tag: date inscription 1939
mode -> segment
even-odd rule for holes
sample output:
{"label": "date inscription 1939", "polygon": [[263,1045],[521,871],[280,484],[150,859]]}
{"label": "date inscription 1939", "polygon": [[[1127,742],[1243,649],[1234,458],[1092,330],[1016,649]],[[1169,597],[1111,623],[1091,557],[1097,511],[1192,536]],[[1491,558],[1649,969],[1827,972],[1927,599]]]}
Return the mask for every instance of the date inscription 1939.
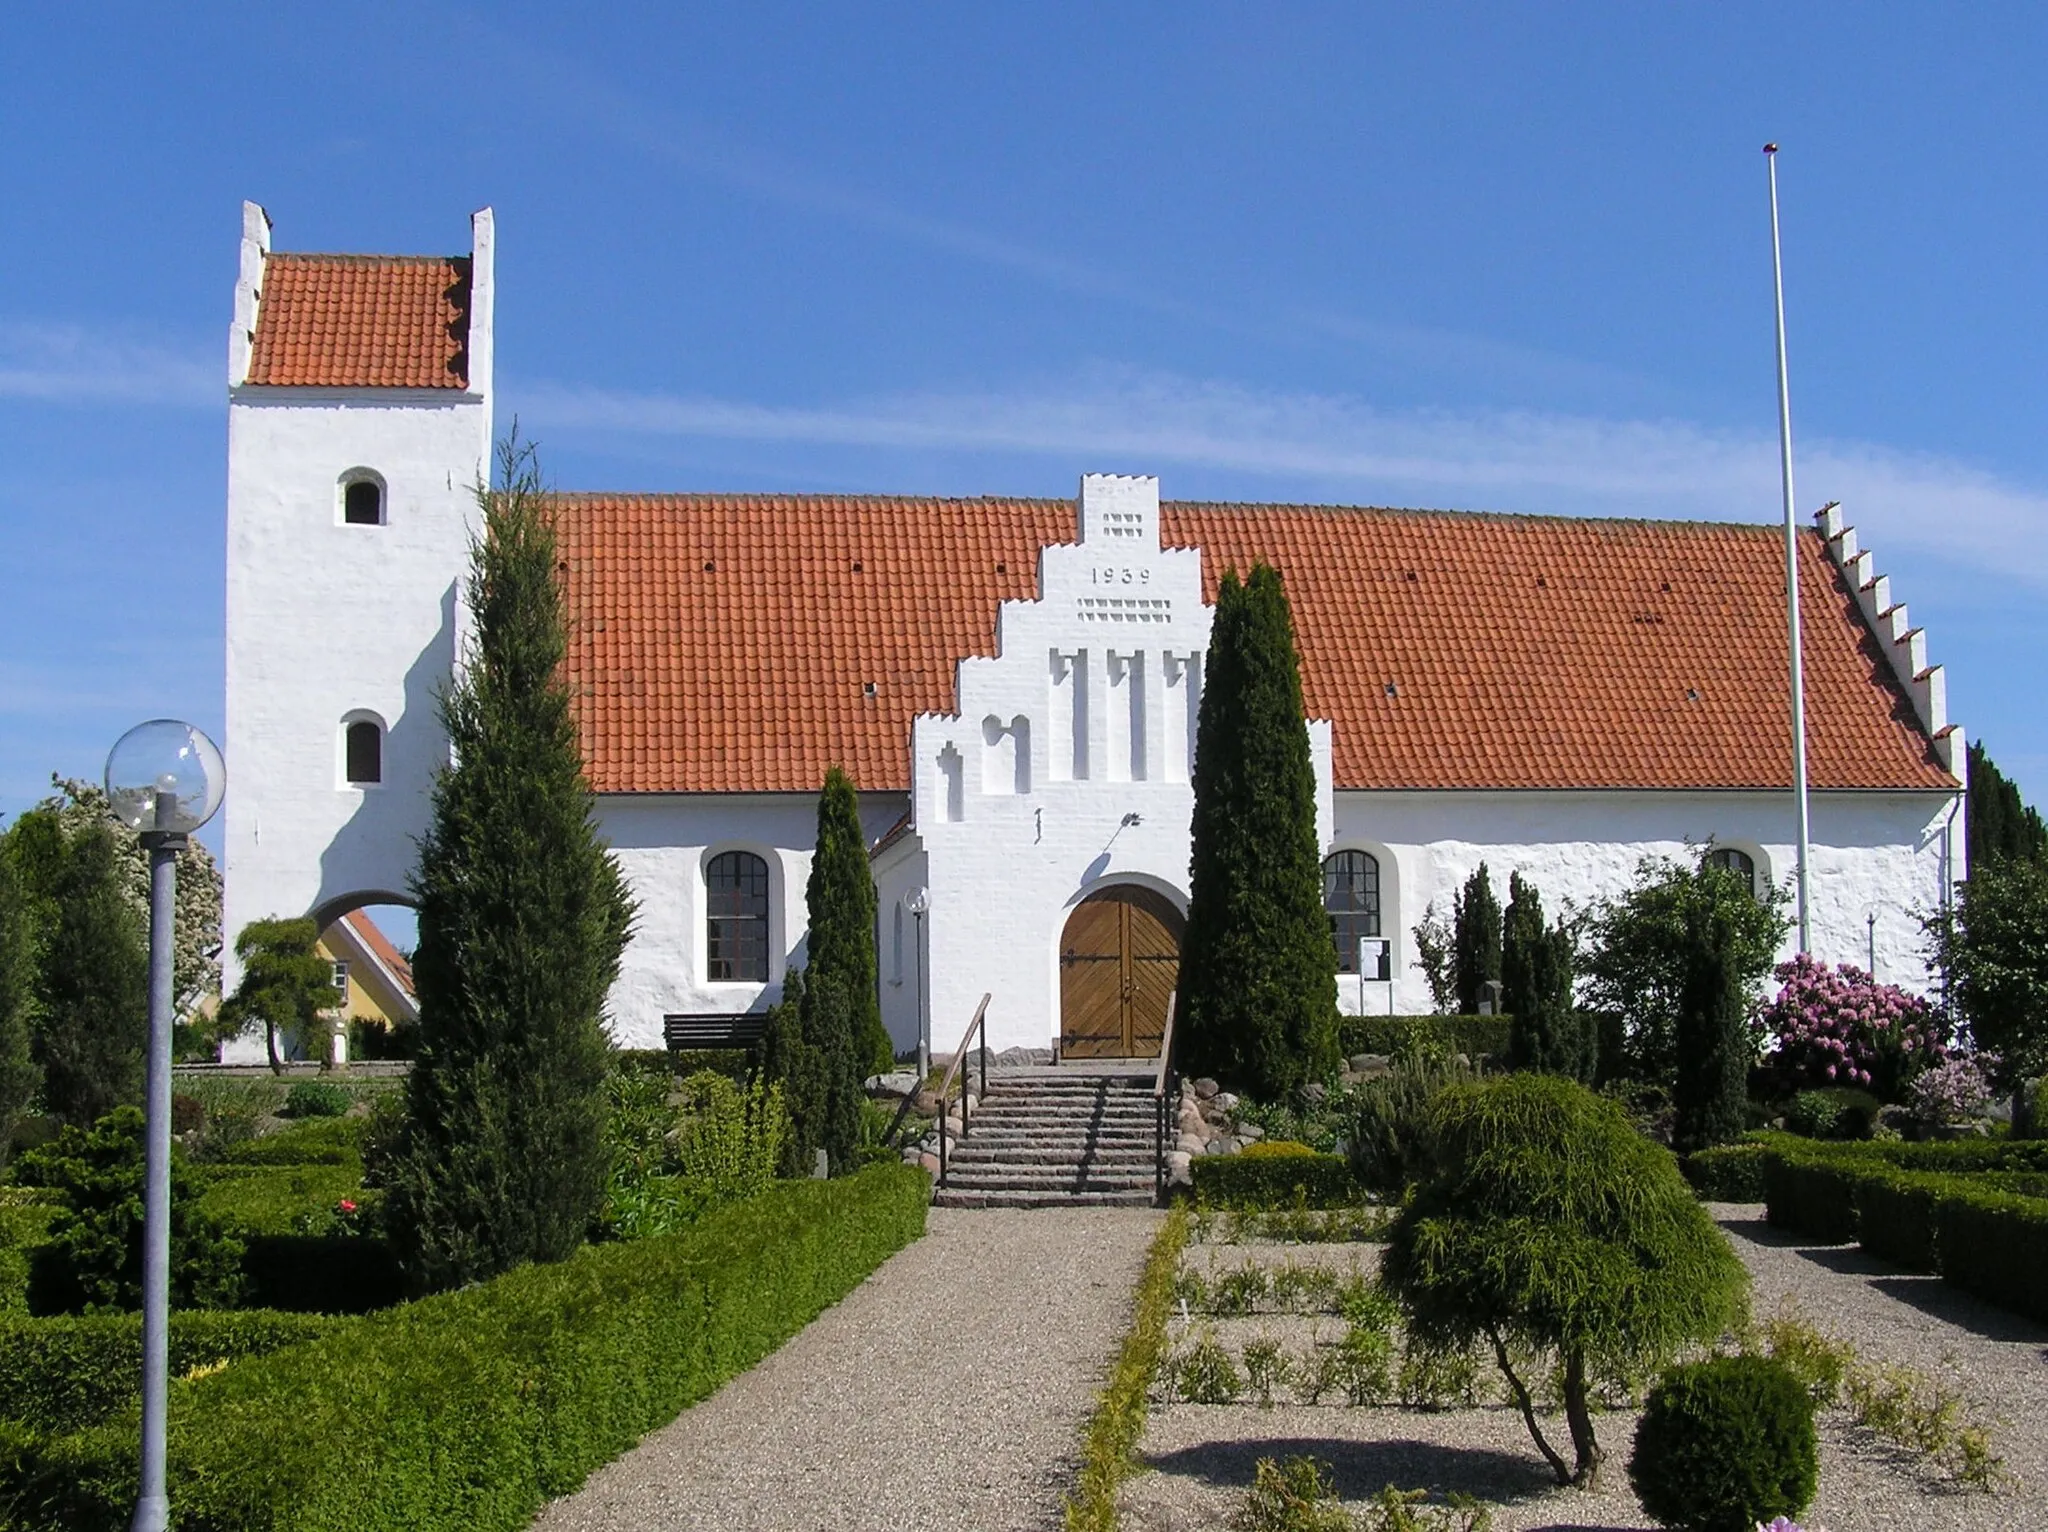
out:
{"label": "date inscription 1939", "polygon": [[1091,584],[1097,586],[1144,586],[1149,584],[1151,569],[1129,566],[1096,566],[1091,568]]}

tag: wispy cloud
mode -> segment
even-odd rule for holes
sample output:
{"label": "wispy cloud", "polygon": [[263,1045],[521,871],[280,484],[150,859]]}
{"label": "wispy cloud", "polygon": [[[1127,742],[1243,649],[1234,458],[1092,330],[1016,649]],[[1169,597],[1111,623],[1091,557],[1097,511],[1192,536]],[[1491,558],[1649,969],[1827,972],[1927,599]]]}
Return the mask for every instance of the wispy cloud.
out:
{"label": "wispy cloud", "polygon": [[65,323],[0,320],[0,397],[71,404],[116,402],[181,407],[220,408],[225,394],[224,363],[207,358],[195,348],[174,346],[114,328]]}
{"label": "wispy cloud", "polygon": [[[523,411],[543,429],[578,429],[841,448],[1058,456],[1083,466],[1166,471],[1182,465],[1269,484],[1275,497],[1311,495],[1359,503],[1454,505],[1473,509],[1762,521],[1779,507],[1776,443],[1770,435],[1717,432],[1683,420],[1624,420],[1533,411],[1386,410],[1343,396],[1263,391],[1154,373],[1094,372],[1067,386],[1000,392],[898,395],[828,407],[794,408],[719,399],[547,385],[519,389]],[[1839,498],[1883,560],[1919,553],[2048,588],[2048,497],[1952,459],[1853,441],[1815,440],[1799,446],[1801,505]]]}

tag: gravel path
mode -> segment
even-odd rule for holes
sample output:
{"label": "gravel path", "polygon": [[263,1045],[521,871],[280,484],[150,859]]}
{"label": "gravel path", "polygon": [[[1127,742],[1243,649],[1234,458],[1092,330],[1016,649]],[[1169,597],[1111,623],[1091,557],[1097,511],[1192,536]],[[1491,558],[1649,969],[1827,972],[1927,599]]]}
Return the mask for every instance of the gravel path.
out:
{"label": "gravel path", "polygon": [[[2048,1525],[2048,1330],[1947,1288],[1937,1279],[1903,1274],[1853,1248],[1805,1248],[1765,1227],[1760,1207],[1713,1208],[1754,1277],[1754,1310],[1766,1317],[1789,1299],[1811,1322],[1854,1344],[1864,1362],[1908,1364],[1956,1388],[1981,1417],[1997,1423],[1996,1445],[2020,1486],[1996,1496],[1948,1490],[1831,1411],[1823,1414],[1820,1494],[1806,1521],[1840,1532],[1991,1532]],[[1499,1407],[1435,1414],[1380,1408],[1173,1405],[1153,1408],[1141,1454],[1156,1471],[1134,1478],[1125,1492],[1125,1532],[1196,1532],[1223,1527],[1242,1499],[1258,1457],[1311,1456],[1331,1464],[1335,1483],[1349,1497],[1365,1497],[1386,1484],[1461,1488],[1495,1504],[1494,1532],[1633,1532],[1650,1526],[1627,1485],[1625,1463],[1635,1419],[1629,1412],[1602,1416],[1598,1430],[1609,1457],[1601,1491],[1591,1494],[1555,1488],[1514,1411]],[[1268,1259],[1303,1258],[1307,1252],[1264,1247]],[[1277,1319],[1266,1324],[1278,1333],[1304,1323]],[[1258,1321],[1232,1321],[1217,1332],[1249,1327]]]}
{"label": "gravel path", "polygon": [[1147,1210],[1098,1209],[995,1211],[931,1210],[927,1233],[777,1352],[538,1515],[533,1532],[666,1532],[670,1529],[727,1529],[731,1532],[891,1532],[922,1525],[1018,1532],[1057,1528],[1085,1417],[1129,1322],[1134,1288],[1160,1214]]}

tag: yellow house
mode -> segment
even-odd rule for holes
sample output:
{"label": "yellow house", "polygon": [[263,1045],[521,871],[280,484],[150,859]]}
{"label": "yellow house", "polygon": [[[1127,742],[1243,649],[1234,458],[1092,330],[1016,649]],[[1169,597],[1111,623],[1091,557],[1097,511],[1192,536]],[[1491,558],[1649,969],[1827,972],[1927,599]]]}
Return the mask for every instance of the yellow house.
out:
{"label": "yellow house", "polygon": [[397,1025],[418,1020],[410,965],[363,910],[356,910],[341,917],[322,932],[315,949],[331,963],[337,996],[335,1011],[346,1020],[380,1026],[388,1032]]}

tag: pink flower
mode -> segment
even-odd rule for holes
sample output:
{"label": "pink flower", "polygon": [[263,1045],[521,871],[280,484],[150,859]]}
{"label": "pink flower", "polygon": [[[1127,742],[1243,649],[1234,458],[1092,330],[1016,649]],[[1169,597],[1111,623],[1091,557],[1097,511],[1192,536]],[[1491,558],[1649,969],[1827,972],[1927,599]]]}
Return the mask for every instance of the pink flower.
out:
{"label": "pink flower", "polygon": [[345,1215],[351,1215],[357,1212],[357,1205],[354,1201],[347,1199],[342,1199],[338,1205],[339,1212]]}

